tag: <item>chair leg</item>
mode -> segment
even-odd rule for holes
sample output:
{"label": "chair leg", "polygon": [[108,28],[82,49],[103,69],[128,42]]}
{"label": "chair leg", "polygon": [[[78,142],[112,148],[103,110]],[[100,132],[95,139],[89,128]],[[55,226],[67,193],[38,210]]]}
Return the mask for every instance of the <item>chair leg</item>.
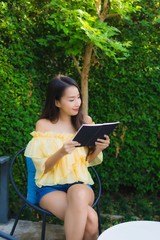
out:
{"label": "chair leg", "polygon": [[25,204],[22,206],[21,207],[19,210],[14,222],[12,229],[10,233],[10,235],[13,235],[14,232],[19,220],[21,214],[23,210],[27,205]]}
{"label": "chair leg", "polygon": [[101,225],[101,221],[100,210],[99,205],[97,203],[96,210],[97,208],[98,220],[98,224],[99,236],[102,232]]}
{"label": "chair leg", "polygon": [[46,226],[46,214],[44,213],[42,217],[42,229],[41,236],[41,240],[45,240],[45,236]]}

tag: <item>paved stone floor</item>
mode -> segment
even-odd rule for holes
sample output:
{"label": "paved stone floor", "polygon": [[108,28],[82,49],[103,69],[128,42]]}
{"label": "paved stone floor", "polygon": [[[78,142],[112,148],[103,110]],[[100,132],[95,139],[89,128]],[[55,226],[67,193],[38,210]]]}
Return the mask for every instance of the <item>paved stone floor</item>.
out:
{"label": "paved stone floor", "polygon": [[[15,238],[16,236],[17,240],[40,240],[41,232],[41,222],[33,222],[29,221],[19,220],[18,224],[15,231],[14,236]],[[50,224],[47,223],[46,230],[46,240],[65,240],[64,234],[64,230],[63,226]],[[9,234],[13,225],[13,219],[11,219],[8,223],[4,224],[0,224],[0,230],[5,232]],[[0,239],[2,239],[1,236]]]}

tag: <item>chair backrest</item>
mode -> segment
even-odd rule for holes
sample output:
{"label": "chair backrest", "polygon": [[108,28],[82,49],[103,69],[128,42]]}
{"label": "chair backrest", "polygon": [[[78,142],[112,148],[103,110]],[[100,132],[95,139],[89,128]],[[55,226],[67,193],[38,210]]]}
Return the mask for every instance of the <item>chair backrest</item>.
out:
{"label": "chair backrest", "polygon": [[24,201],[26,201],[27,195],[27,170],[26,163],[24,155],[25,148],[23,148],[15,154],[10,163],[10,179],[13,186],[16,192],[20,198]]}
{"label": "chair backrest", "polygon": [[23,202],[23,203],[28,205],[34,209],[39,211],[48,215],[52,215],[52,214],[45,210],[41,208],[33,201],[29,198],[30,196],[30,191],[35,191],[31,185],[28,185],[29,182],[31,182],[31,178],[32,178],[32,182],[34,182],[34,176],[32,173],[32,168],[30,168],[31,170],[29,175],[28,172],[28,167],[27,169],[28,163],[26,158],[24,155],[25,148],[23,148],[15,154],[10,163],[10,178],[12,185],[15,190],[15,191],[20,198]]}
{"label": "chair backrest", "polygon": [[[13,186],[15,190],[18,195],[23,201],[24,202],[36,209],[39,210],[39,207],[35,204],[37,204],[36,197],[36,187],[34,179],[35,173],[35,168],[34,166],[31,158],[26,158],[24,155],[25,148],[23,148],[19,151],[18,151],[12,159],[10,165],[10,179]],[[101,195],[101,182],[99,176],[94,167],[89,167],[90,171],[91,169],[91,174],[95,182],[95,187],[94,185],[95,191],[95,201],[93,205],[93,207],[97,205]]]}
{"label": "chair backrest", "polygon": [[92,206],[93,207],[95,207],[98,203],[100,199],[102,190],[101,181],[99,176],[96,170],[93,166],[92,166],[88,168],[92,171],[90,171],[95,183],[95,185],[93,187],[95,194],[95,200]]}

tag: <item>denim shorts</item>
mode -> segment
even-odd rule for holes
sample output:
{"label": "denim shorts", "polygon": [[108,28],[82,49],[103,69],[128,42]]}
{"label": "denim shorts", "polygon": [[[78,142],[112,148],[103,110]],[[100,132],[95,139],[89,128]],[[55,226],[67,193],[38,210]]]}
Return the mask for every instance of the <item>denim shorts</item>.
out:
{"label": "denim shorts", "polygon": [[[42,197],[48,193],[52,192],[59,191],[67,192],[69,188],[73,185],[78,184],[83,184],[83,182],[73,182],[75,183],[65,184],[59,184],[51,186],[42,186],[41,188],[37,188],[37,193],[38,203],[39,203]],[[87,184],[86,185],[91,188],[92,188],[91,185]]]}

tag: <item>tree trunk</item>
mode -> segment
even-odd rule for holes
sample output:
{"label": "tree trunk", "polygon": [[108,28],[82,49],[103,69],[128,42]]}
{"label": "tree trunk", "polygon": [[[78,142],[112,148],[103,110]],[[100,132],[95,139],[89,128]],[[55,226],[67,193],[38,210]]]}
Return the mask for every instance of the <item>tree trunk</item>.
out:
{"label": "tree trunk", "polygon": [[83,101],[82,105],[82,109],[84,114],[88,114],[88,87],[89,73],[91,64],[91,60],[93,48],[93,44],[91,43],[87,45],[85,49],[83,65],[81,75],[81,88]]}
{"label": "tree trunk", "polygon": [[[80,68],[79,63],[74,56],[72,56],[74,61],[74,63],[81,77],[81,89],[83,101],[82,104],[82,109],[84,114],[88,115],[88,88],[89,74],[91,63],[92,53],[94,45],[93,43],[88,43],[90,44],[86,45],[84,55],[82,69]],[[98,15],[100,20],[103,21],[108,17],[109,17],[108,13],[110,4],[109,0],[103,0],[105,1],[97,0],[95,4],[97,12]]]}

